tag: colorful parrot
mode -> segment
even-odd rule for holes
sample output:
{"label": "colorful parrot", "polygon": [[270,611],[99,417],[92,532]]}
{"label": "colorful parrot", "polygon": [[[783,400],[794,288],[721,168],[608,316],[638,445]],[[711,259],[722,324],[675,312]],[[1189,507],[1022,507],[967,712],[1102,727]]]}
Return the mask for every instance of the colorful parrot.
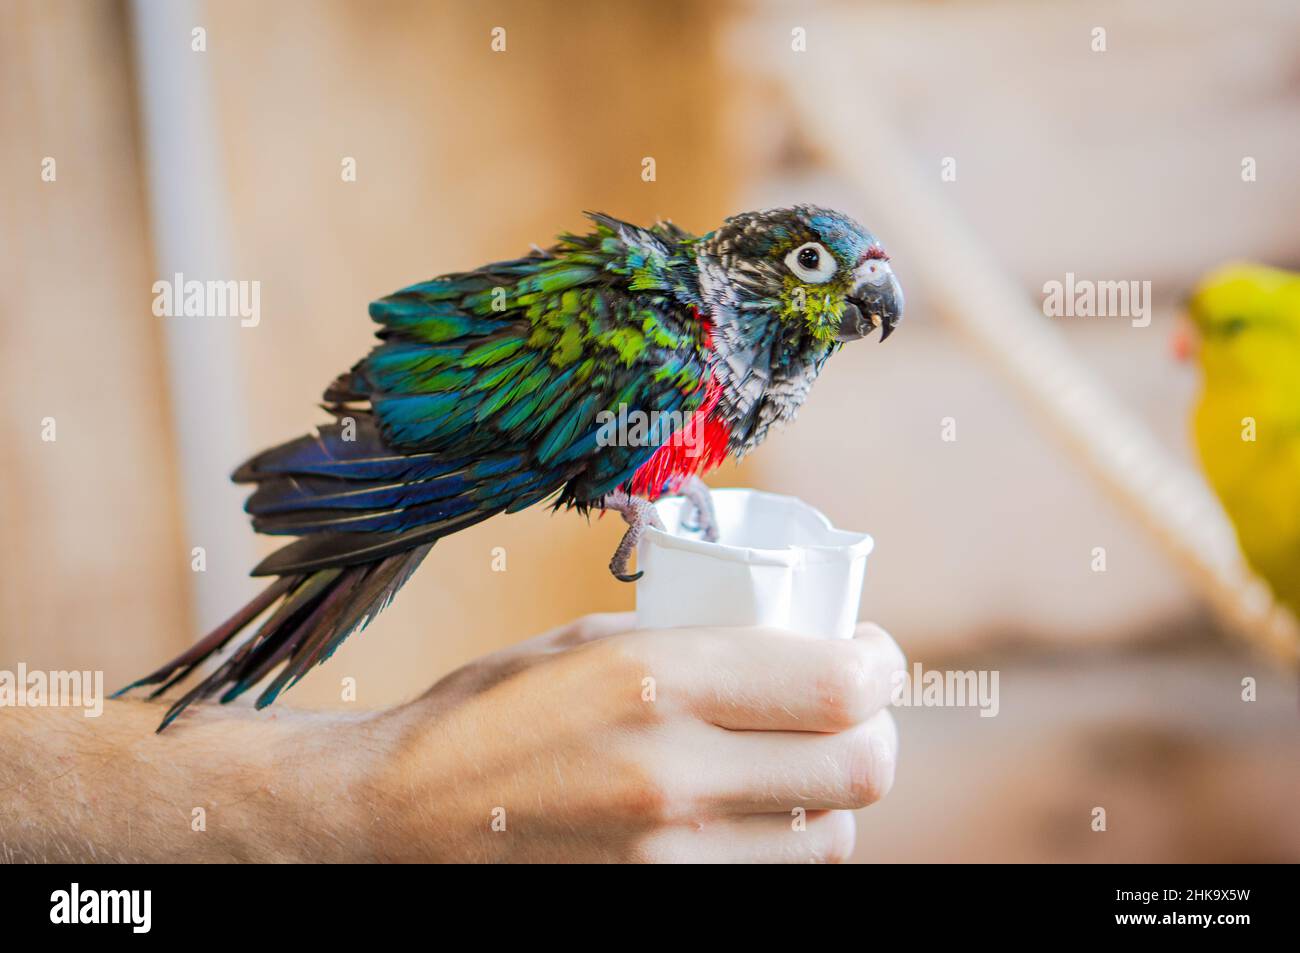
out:
{"label": "colorful parrot", "polygon": [[[556,508],[617,511],[629,526],[610,564],[617,579],[631,581],[630,558],[646,526],[658,524],[651,501],[666,492],[687,496],[706,534],[713,535],[711,508],[699,474],[757,447],[774,423],[792,420],[830,354],[879,327],[883,341],[902,317],[903,296],[881,244],[854,220],[832,210],[800,206],[733,216],[715,231],[697,238],[666,221],[647,229],[591,212],[594,233],[562,236],[551,249],[413,285],[370,305],[381,343],[326,390],[323,404],[336,420],[313,433],[258,454],[236,470],[233,480],[256,486],[245,506],[258,532],[299,537],[258,564],[252,575],[275,577],[264,591],[182,655],[119,692],[155,684],[154,698],[182,680],[267,610],[271,615],[221,665],[170,706],[159,732],[190,704],[221,690],[224,704],[280,669],[255,703],[264,708],[384,608],[438,539],[492,517],[549,501]],[[642,440],[610,440],[604,421],[621,410],[636,410],[655,422]]]}
{"label": "colorful parrot", "polygon": [[1300,616],[1300,275],[1262,265],[1229,265],[1208,275],[1196,288],[1187,306],[1196,337],[1181,336],[1176,342],[1181,356],[1190,357],[1195,349],[1203,374],[1203,388],[1194,416],[1194,432],[1205,473],[1232,521],[1248,563],[1269,583],[1277,598]]}

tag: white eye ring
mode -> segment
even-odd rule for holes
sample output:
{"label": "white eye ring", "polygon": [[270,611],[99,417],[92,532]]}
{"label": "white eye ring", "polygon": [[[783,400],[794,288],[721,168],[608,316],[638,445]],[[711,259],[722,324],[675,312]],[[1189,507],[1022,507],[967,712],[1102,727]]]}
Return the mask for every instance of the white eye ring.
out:
{"label": "white eye ring", "polygon": [[799,278],[808,283],[819,284],[828,281],[834,274],[837,268],[836,259],[820,243],[808,242],[789,252],[784,260],[788,268]]}

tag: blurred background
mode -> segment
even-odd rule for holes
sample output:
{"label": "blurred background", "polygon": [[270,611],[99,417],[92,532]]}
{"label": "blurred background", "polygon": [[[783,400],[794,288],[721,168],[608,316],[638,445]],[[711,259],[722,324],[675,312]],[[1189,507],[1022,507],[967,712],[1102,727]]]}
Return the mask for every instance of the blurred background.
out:
{"label": "blurred background", "polygon": [[[1215,622],[1196,577],[1083,465],[1078,452],[936,304],[947,230],[956,229],[1033,312],[1048,280],[1150,280],[1155,314],[1147,328],[1123,319],[1037,317],[1174,462],[1195,467],[1188,420],[1198,375],[1169,354],[1174,312],[1199,274],[1230,258],[1300,266],[1300,9],[1286,2],[1031,3],[1025,0],[936,3],[439,2],[30,2],[0,1],[0,354],[0,668],[99,669],[117,686],[179,651],[257,589],[245,573],[272,545],[254,536],[225,477],[246,455],[320,424],[319,392],[369,348],[368,301],[420,279],[522,253],[584,223],[584,208],[643,223],[664,216],[697,233],[744,209],[812,201],[846,210],[881,235],[908,295],[908,321],[886,346],[851,346],[829,364],[797,423],[710,481],[795,494],[876,540],[861,615],[884,624],[925,668],[999,670],[1001,697],[996,719],[969,709],[901,709],[902,760],[892,796],[859,816],[860,861],[1300,861],[1300,737],[1294,676]],[[339,706],[340,678],[356,678],[360,705],[383,706],[411,696],[465,661],[591,611],[631,609],[633,593],[605,569],[622,525],[536,510],[484,523],[440,543],[396,604],[286,698],[288,705]],[[178,271],[190,278],[260,281],[261,320],[155,317],[153,283]],[[1258,680],[1258,701],[1242,702],[1245,677]],[[506,550],[508,571],[491,571],[494,548]],[[1245,156],[1257,160],[1257,180],[1242,181]],[[1107,831],[1091,829],[1097,806],[1107,810]]]}

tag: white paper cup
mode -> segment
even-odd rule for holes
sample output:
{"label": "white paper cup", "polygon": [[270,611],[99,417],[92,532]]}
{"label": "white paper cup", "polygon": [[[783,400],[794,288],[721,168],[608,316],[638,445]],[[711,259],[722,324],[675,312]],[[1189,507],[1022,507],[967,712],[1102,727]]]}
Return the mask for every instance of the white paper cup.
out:
{"label": "white paper cup", "polygon": [[636,584],[636,613],[639,628],[665,628],[687,626],[770,626],[828,638],[851,638],[855,628],[867,558],[875,544],[869,535],[835,529],[823,514],[796,498],[743,489],[713,490],[720,542],[711,543],[680,525],[691,504],[679,497],[666,498],[655,504],[666,531],[647,529],[638,548],[638,569],[644,573]]}

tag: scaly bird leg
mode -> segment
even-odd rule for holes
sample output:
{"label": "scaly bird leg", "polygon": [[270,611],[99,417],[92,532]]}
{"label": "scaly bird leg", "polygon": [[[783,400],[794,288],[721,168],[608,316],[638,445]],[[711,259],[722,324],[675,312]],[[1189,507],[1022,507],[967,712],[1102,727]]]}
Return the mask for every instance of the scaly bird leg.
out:
{"label": "scaly bird leg", "polygon": [[660,529],[664,528],[652,503],[643,498],[630,495],[620,490],[602,497],[598,505],[603,509],[619,512],[629,527],[616,550],[610,564],[610,570],[617,579],[624,582],[633,582],[642,576],[642,572],[628,573],[631,558],[647,525]]}
{"label": "scaly bird leg", "polygon": [[676,488],[675,493],[685,498],[691,507],[682,523],[683,527],[692,531],[702,531],[706,542],[717,542],[719,537],[718,524],[710,489],[700,477],[694,475],[687,478]]}

